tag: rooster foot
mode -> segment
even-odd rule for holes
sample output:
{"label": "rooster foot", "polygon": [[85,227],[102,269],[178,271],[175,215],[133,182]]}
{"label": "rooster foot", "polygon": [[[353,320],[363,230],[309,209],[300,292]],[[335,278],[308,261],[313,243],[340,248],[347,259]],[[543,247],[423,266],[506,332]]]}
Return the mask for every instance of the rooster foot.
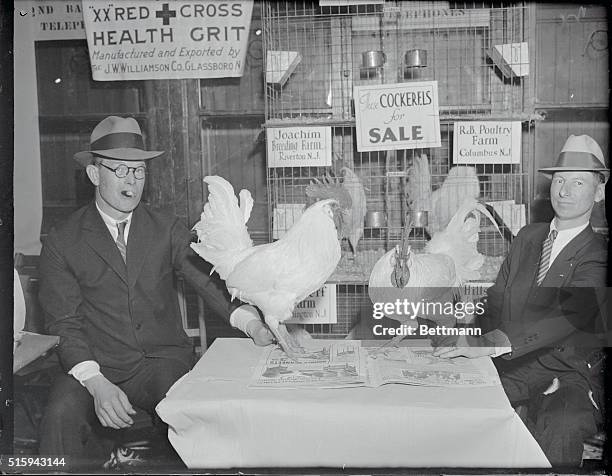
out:
{"label": "rooster foot", "polygon": [[279,324],[276,334],[280,345],[289,358],[295,361],[299,361],[301,359],[309,359],[320,358],[319,354],[306,351],[304,344],[311,339],[311,337],[306,330],[298,326],[291,326],[287,328],[284,324]]}

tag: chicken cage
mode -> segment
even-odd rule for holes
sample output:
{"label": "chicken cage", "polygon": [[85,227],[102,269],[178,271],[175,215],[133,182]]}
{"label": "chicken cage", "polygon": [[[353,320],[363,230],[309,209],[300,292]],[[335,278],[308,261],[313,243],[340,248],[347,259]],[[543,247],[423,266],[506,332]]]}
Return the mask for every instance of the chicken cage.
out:
{"label": "chicken cage", "polygon": [[[278,239],[293,224],[309,200],[309,185],[322,182],[350,190],[354,205],[361,207],[353,239],[342,239],[342,258],[328,282],[337,284],[337,324],[306,324],[306,329],[319,337],[345,337],[359,320],[372,312],[366,288],[372,267],[383,254],[395,247],[406,233],[412,250],[419,253],[434,233],[445,226],[461,198],[468,195],[486,204],[496,223],[482,219],[477,250],[485,256],[479,282],[493,281],[517,230],[527,222],[530,176],[534,143],[534,122],[527,62],[524,58],[510,68],[496,55],[508,45],[528,45],[531,7],[521,3],[502,4],[442,2],[383,2],[365,5],[325,6],[326,2],[269,2],[263,5],[263,42],[266,55],[266,127],[269,133],[279,128],[322,127],[329,129],[332,157],[330,166],[270,166],[266,169],[271,238]],[[405,83],[416,81],[437,81],[439,111],[440,147],[433,147],[360,152],[357,147],[353,87]],[[490,121],[513,122],[518,128],[521,158],[513,163],[456,164],[453,158],[455,127],[459,121]],[[365,196],[364,204],[354,197]]]}

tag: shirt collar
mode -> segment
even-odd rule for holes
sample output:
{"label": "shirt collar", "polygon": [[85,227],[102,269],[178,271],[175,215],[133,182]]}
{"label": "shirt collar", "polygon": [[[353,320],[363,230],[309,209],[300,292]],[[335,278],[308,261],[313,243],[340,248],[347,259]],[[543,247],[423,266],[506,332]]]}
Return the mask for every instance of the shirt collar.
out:
{"label": "shirt collar", "polygon": [[556,218],[551,221],[549,229],[549,233],[553,230],[557,231],[557,236],[560,236],[568,240],[572,239],[580,233],[590,225],[588,221],[584,224],[571,228],[563,230],[559,230],[557,226]]}
{"label": "shirt collar", "polygon": [[116,227],[118,223],[125,222],[130,223],[133,213],[131,212],[124,218],[120,220],[115,219],[109,215],[103,212],[96,201],[96,207],[101,217],[106,225],[110,227]]}

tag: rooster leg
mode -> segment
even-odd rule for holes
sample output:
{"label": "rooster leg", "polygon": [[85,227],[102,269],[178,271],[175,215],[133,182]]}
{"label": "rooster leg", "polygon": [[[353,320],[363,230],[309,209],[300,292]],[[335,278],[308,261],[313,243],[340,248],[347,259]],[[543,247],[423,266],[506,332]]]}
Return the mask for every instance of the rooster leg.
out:
{"label": "rooster leg", "polygon": [[298,325],[290,325],[285,325],[294,346],[301,349],[305,349],[307,345],[312,339],[311,335],[302,327]]}
{"label": "rooster leg", "polygon": [[273,318],[267,317],[266,322],[283,350],[288,356],[294,360],[304,356],[304,349],[299,346],[287,330],[284,324],[280,323],[279,320]]}
{"label": "rooster leg", "polygon": [[317,348],[317,351],[313,347],[312,336],[304,328],[297,325],[287,325],[287,330],[294,345],[298,349],[300,353],[299,357],[303,358],[321,360],[321,350],[319,346],[313,346]]}

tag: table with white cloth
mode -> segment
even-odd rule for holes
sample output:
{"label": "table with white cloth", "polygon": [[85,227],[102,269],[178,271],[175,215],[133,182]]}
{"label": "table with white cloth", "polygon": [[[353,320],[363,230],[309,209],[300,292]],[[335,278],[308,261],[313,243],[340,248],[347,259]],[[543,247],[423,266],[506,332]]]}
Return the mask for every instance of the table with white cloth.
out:
{"label": "table with white cloth", "polygon": [[[249,387],[250,378],[265,348],[255,346],[250,339],[217,339],[192,370],[176,383],[157,407],[158,414],[169,426],[169,440],[188,468],[307,467],[357,468],[438,467],[538,468],[551,467],[542,451],[511,406],[501,386],[450,388],[392,384],[375,388],[363,387],[328,389],[265,389]],[[483,361],[495,371],[490,358]]]}

